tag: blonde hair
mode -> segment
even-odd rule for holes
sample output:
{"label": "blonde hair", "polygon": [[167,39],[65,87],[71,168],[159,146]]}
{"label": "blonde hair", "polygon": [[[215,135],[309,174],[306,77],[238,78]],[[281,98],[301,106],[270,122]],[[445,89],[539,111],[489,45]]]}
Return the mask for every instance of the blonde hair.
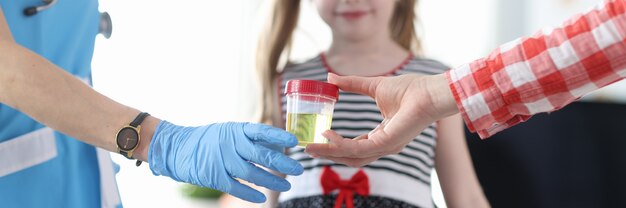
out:
{"label": "blonde hair", "polygon": [[[284,65],[288,61],[293,37],[293,33],[297,25],[300,9],[300,0],[273,0],[272,10],[270,14],[270,18],[261,34],[258,44],[256,62],[261,90],[261,108],[260,122],[277,125],[273,121],[275,113],[278,107],[277,80],[278,75]],[[416,25],[417,17],[414,11],[418,0],[397,0],[393,15],[390,21],[390,29],[392,37],[400,46],[416,55],[421,54],[421,44],[416,32]]]}

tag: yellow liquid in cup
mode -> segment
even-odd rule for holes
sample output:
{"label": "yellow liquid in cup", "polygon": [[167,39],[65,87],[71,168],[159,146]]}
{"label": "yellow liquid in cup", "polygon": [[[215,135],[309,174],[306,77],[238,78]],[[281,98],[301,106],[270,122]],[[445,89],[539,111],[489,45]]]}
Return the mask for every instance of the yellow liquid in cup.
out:
{"label": "yellow liquid in cup", "polygon": [[288,113],[287,116],[286,130],[291,133],[295,135],[299,141],[298,146],[305,147],[309,144],[314,143],[328,143],[328,140],[321,135],[324,131],[329,130],[331,126],[332,116],[327,115],[315,114],[300,114]]}

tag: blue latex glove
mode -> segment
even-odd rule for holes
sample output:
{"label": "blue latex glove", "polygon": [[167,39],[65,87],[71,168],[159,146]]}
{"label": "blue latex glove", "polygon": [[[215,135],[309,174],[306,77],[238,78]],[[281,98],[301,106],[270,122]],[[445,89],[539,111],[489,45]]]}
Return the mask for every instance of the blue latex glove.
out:
{"label": "blue latex glove", "polygon": [[260,124],[242,123],[221,123],[198,127],[184,127],[175,125],[165,121],[161,121],[154,132],[148,155],[148,161],[153,174],[167,176],[177,181],[185,182],[222,191],[242,199],[257,203],[263,202],[267,199],[262,193],[240,183],[232,178],[238,178],[277,191],[288,191],[291,186],[285,179],[276,176],[252,164],[254,163],[287,175],[300,175],[303,171],[303,167],[296,161],[279,152],[269,149],[263,145],[278,146],[282,148],[295,146],[297,142],[296,137],[283,130]]}

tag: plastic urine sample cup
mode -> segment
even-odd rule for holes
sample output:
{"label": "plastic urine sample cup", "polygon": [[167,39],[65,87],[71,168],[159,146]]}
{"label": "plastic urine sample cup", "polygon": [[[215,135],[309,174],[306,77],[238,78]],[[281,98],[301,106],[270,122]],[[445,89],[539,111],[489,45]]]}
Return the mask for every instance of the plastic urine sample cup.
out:
{"label": "plastic urine sample cup", "polygon": [[287,116],[286,126],[286,130],[296,136],[298,140],[298,146],[305,147],[309,144],[314,143],[328,143],[328,140],[321,135],[325,131],[330,129],[334,107],[339,95],[339,91],[337,86],[329,83],[311,80],[291,80],[286,83],[285,92],[287,100],[286,112]]}

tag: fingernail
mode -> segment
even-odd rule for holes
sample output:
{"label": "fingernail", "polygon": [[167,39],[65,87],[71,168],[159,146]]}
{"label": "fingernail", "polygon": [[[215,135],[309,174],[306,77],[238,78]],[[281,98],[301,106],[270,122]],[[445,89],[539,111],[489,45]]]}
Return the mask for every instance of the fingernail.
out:
{"label": "fingernail", "polygon": [[328,73],[328,74],[327,78],[330,83],[331,76],[333,78],[337,78],[337,75],[333,73]]}

